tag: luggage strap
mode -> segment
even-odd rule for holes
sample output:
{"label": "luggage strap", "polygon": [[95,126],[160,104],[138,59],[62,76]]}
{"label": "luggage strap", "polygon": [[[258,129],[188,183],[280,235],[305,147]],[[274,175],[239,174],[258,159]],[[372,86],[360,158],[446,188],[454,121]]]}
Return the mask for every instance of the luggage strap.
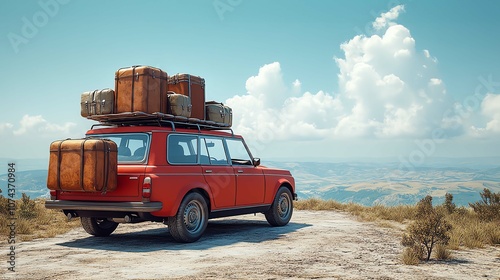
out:
{"label": "luggage strap", "polygon": [[94,114],[98,114],[97,110],[96,97],[96,92],[99,90],[94,90],[92,93],[92,99],[91,97],[92,102],[91,103],[90,108],[88,108],[88,113],[90,116],[92,112],[91,107],[94,107]]}
{"label": "luggage strap", "polygon": [[104,178],[102,194],[105,195],[107,191],[108,185],[109,162],[110,152],[109,144],[107,141],[103,141],[104,145],[104,154],[105,152],[104,158],[105,162],[104,171]]}
{"label": "luggage strap", "polygon": [[132,86],[131,103],[131,112],[135,111],[134,110],[134,98],[135,92],[134,87],[135,83],[135,79],[139,80],[139,76],[138,72],[136,77],[136,72],[135,70],[137,66],[133,66],[132,69]]}
{"label": "luggage strap", "polygon": [[61,192],[62,190],[62,189],[60,185],[60,168],[62,159],[61,152],[61,147],[64,140],[61,140],[58,146],[57,155],[58,159],[57,168],[57,187]]}
{"label": "luggage strap", "polygon": [[80,188],[83,190],[81,191],[85,191],[83,183],[84,171],[84,152],[85,148],[84,145],[87,140],[86,138],[83,142],[82,140],[80,151],[81,162],[80,165]]}

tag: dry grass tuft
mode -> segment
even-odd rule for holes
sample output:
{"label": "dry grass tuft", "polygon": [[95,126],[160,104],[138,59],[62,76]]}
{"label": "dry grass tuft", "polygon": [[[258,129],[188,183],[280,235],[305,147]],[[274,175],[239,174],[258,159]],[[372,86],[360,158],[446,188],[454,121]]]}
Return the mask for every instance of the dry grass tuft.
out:
{"label": "dry grass tuft", "polygon": [[413,248],[408,247],[406,248],[405,248],[402,254],[402,260],[403,264],[408,265],[418,265],[420,262],[420,257],[419,252],[418,252]]}
{"label": "dry grass tuft", "polygon": [[[53,237],[59,234],[65,233],[72,229],[79,227],[80,223],[78,219],[68,222],[66,216],[60,211],[44,208],[44,200],[38,199],[32,200],[24,194],[22,199],[16,201],[15,223],[16,229],[16,241],[27,241],[39,238],[44,238]],[[8,236],[10,231],[8,224],[11,218],[8,206],[8,199],[0,196],[0,235],[4,236]]]}
{"label": "dry grass tuft", "polygon": [[[483,248],[489,245],[496,245],[500,244],[500,227],[496,221],[484,221],[471,208],[459,207],[444,207],[437,206],[436,210],[444,214],[446,221],[452,225],[452,229],[449,233],[450,238],[447,250],[458,250],[462,247],[471,248]],[[378,226],[400,229],[416,219],[416,205],[383,206],[379,205],[369,207],[353,203],[342,203],[332,200],[323,200],[315,198],[296,201],[294,207],[299,210],[329,210],[346,212],[356,216],[363,221],[375,222]],[[453,202],[448,201],[448,206]]]}
{"label": "dry grass tuft", "polygon": [[434,256],[435,258],[439,260],[448,260],[452,258],[452,256],[451,252],[446,246],[439,244],[437,246],[436,244],[434,251],[433,250]]}
{"label": "dry grass tuft", "polygon": [[294,208],[300,210],[342,210],[342,212],[345,208],[345,204],[342,204],[333,200],[323,200],[315,198],[311,198],[309,199],[296,201],[294,204]]}
{"label": "dry grass tuft", "polygon": [[380,205],[369,207],[354,203],[348,203],[344,204],[333,200],[323,200],[315,198],[310,198],[310,199],[295,201],[294,207],[299,210],[334,210],[346,212],[357,216],[364,221],[378,221],[382,220],[395,221],[401,223],[409,220],[413,220],[416,214],[416,210],[415,206],[402,205],[389,207]]}

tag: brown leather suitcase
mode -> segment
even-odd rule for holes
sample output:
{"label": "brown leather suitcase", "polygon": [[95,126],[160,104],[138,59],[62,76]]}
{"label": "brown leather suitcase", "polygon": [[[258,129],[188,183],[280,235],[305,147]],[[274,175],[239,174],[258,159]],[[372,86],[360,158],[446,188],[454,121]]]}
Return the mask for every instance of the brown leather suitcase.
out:
{"label": "brown leather suitcase", "polygon": [[85,139],[74,139],[60,140],[52,142],[50,146],[50,152],[47,182],[47,187],[52,190],[91,192],[107,192],[115,190],[117,186],[117,146],[115,142],[106,139],[89,138]]}
{"label": "brown leather suitcase", "polygon": [[115,76],[115,113],[132,112],[140,111],[147,113],[153,113],[157,112],[166,113],[166,100],[163,100],[167,91],[167,73],[158,68],[147,66],[133,66],[126,68],[122,68],[116,71]]}
{"label": "brown leather suitcase", "polygon": [[86,117],[94,115],[98,115],[113,114],[114,106],[114,98],[115,92],[111,89],[104,89],[102,90],[97,90],[85,92],[81,94],[81,116]]}
{"label": "brown leather suitcase", "polygon": [[167,113],[176,116],[182,116],[188,118],[190,118],[191,114],[191,111],[192,107],[190,97],[188,96],[169,91],[167,97],[168,95],[168,104]]}
{"label": "brown leather suitcase", "polygon": [[188,96],[190,97],[192,106],[191,118],[196,118],[201,120],[205,120],[205,80],[201,77],[188,74],[176,74],[169,77],[168,80],[168,90],[171,91]]}
{"label": "brown leather suitcase", "polygon": [[206,120],[211,121],[231,127],[232,125],[232,108],[221,103],[214,101],[207,101],[205,107],[206,105]]}

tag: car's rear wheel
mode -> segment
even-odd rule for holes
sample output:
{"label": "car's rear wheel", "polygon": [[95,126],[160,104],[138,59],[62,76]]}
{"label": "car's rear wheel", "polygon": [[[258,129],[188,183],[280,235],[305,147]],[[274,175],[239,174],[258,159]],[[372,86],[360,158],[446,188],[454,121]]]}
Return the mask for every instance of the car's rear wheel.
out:
{"label": "car's rear wheel", "polygon": [[187,194],[181,203],[176,216],[168,218],[167,223],[170,233],[175,240],[179,242],[183,242],[187,243],[196,241],[203,235],[208,223],[208,207],[205,198],[200,194],[196,192]]}
{"label": "car's rear wheel", "polygon": [[293,212],[293,198],[291,193],[289,189],[283,186],[279,188],[279,189],[275,197],[272,205],[270,209],[264,213],[267,221],[270,225],[275,226],[283,226],[288,224],[292,216]]}
{"label": "car's rear wheel", "polygon": [[82,226],[86,232],[92,235],[100,237],[108,236],[117,228],[118,224],[118,223],[105,219],[90,217],[81,217],[81,222]]}

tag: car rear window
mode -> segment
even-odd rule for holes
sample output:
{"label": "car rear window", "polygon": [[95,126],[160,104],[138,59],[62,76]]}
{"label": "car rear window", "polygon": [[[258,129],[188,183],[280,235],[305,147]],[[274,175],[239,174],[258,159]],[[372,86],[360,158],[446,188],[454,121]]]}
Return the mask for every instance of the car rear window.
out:
{"label": "car rear window", "polygon": [[92,137],[97,138],[109,139],[113,141],[117,144],[118,150],[118,163],[142,163],[146,161],[147,156],[149,148],[150,140],[150,135],[146,133],[124,133],[122,134],[110,134],[92,135]]}

